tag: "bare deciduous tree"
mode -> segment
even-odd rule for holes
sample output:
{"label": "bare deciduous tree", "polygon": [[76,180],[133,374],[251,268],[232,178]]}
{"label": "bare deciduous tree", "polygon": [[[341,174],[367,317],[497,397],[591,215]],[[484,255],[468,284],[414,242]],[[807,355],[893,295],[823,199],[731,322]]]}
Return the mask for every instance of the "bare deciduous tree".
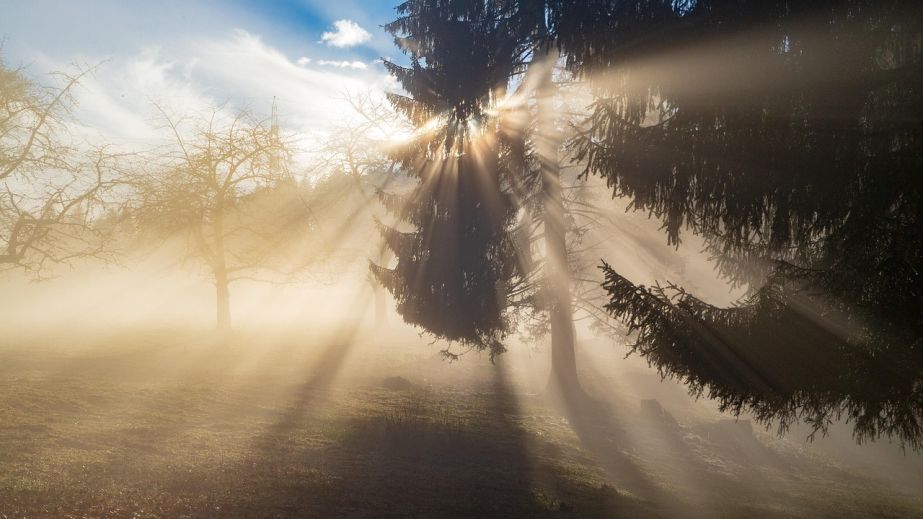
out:
{"label": "bare deciduous tree", "polygon": [[[366,211],[378,206],[377,192],[395,180],[396,162],[387,156],[386,149],[394,140],[397,133],[413,130],[382,100],[376,99],[370,92],[347,92],[342,98],[351,106],[354,117],[348,118],[335,127],[318,152],[318,168],[328,174],[342,176],[347,182],[348,190],[358,195],[361,204],[358,208]],[[387,260],[387,250],[377,236],[362,235],[361,242],[362,250],[356,251],[381,264]],[[386,302],[383,287],[369,274],[368,280],[374,293],[376,324],[382,327],[386,321]],[[331,237],[335,242],[342,234],[342,227],[346,227],[358,215],[357,211],[339,224]],[[371,234],[377,235],[373,227],[367,227]]]}
{"label": "bare deciduous tree", "polygon": [[103,206],[103,196],[114,186],[120,183],[122,155],[111,152],[107,146],[91,146],[77,141],[72,132],[74,99],[72,93],[89,69],[72,74],[54,73],[59,83],[55,86],[43,86],[27,77],[22,69],[9,69],[0,60],[0,268],[20,268],[40,276],[48,264],[67,262],[80,257],[101,256],[107,253],[105,235],[94,223],[94,217],[100,216]]}
{"label": "bare deciduous tree", "polygon": [[216,287],[218,328],[230,328],[230,284],[239,279],[257,279],[268,272],[276,274],[295,271],[304,264],[300,259],[307,251],[299,250],[311,217],[289,172],[290,145],[269,120],[257,120],[244,111],[229,115],[222,108],[215,108],[208,117],[176,118],[159,109],[172,142],[157,152],[153,171],[138,176],[135,182],[139,196],[139,219],[142,226],[156,230],[162,236],[182,237],[187,241],[190,254],[203,261]]}

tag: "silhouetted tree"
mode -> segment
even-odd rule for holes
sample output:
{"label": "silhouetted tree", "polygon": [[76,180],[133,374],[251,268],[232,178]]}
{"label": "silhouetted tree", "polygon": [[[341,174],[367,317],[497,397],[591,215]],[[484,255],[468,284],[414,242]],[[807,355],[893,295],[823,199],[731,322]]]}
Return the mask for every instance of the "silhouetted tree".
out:
{"label": "silhouetted tree", "polygon": [[505,350],[501,339],[509,331],[508,300],[517,276],[517,254],[509,232],[517,209],[510,196],[512,183],[508,147],[497,130],[498,118],[491,113],[519,62],[515,20],[503,11],[508,2],[411,0],[397,7],[399,18],[385,27],[412,62],[406,68],[386,60],[385,65],[409,95],[389,94],[392,105],[409,119],[419,132],[405,143],[394,147],[389,154],[407,173],[419,179],[419,185],[407,194],[381,193],[384,204],[407,228],[382,226],[383,237],[397,259],[393,269],[373,264],[372,271],[397,300],[397,309],[406,322],[417,325],[435,335],[495,355]]}
{"label": "silhouetted tree", "polygon": [[[555,73],[557,56],[546,20],[549,1],[414,0],[397,7],[401,18],[386,27],[396,35],[396,43],[412,57],[410,69],[387,64],[411,96],[391,96],[395,106],[405,112],[424,136],[395,151],[410,172],[433,166],[419,159],[444,144],[440,153],[450,153],[453,146],[460,148],[456,155],[474,157],[484,172],[498,167],[500,183],[485,184],[470,203],[482,204],[494,198],[510,196],[520,214],[517,221],[504,224],[507,254],[518,254],[518,268],[513,270],[506,298],[495,311],[530,318],[530,329],[551,334],[552,366],[549,391],[581,396],[576,368],[574,313],[572,289],[574,258],[569,249],[582,232],[570,211],[578,202],[576,196],[567,202],[562,183],[564,123],[559,116],[560,97]],[[430,273],[429,287],[434,285],[439,276],[452,274],[453,264],[447,263]],[[419,289],[431,291],[427,284],[415,286],[408,270],[403,298]],[[428,312],[437,312],[436,300],[428,296],[417,301]],[[461,321],[471,317],[446,309],[445,319]],[[423,231],[418,237],[421,250],[435,246]],[[581,308],[588,308],[590,291],[580,290]],[[416,205],[428,194],[423,188],[413,195]],[[408,207],[405,200],[392,205],[399,209]],[[477,247],[462,241],[462,248]],[[585,217],[589,207],[581,207]]]}
{"label": "silhouetted tree", "polygon": [[683,226],[705,237],[722,273],[735,283],[750,284],[751,294],[738,308],[716,309],[677,287],[645,289],[604,266],[612,313],[625,319],[638,334],[634,348],[667,374],[679,377],[698,395],[706,391],[732,411],[749,410],[766,423],[777,419],[782,428],[801,417],[822,431],[830,420],[844,416],[853,421],[858,440],[889,435],[919,447],[923,431],[923,232],[923,115],[923,6],[917,2],[848,0],[807,2],[673,1],[559,1],[551,21],[571,69],[589,79],[597,96],[583,134],[573,141],[578,159],[586,162],[586,172],[606,177],[616,196],[629,197],[633,207],[662,218],[670,242],[678,243]]}

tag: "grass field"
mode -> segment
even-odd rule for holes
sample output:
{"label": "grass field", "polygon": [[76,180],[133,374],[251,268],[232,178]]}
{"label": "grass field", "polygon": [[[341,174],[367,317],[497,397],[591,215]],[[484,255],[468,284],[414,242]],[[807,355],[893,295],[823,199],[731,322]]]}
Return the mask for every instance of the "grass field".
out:
{"label": "grass field", "polygon": [[[650,390],[618,390],[642,372],[603,376],[606,367],[594,362],[582,374],[591,393],[606,397],[581,409],[559,410],[534,394],[542,376],[525,355],[503,359],[496,367],[477,356],[449,365],[415,337],[328,332],[313,335],[225,336],[179,332],[8,336],[0,347],[0,517],[819,517],[923,517],[923,492],[904,476],[919,466],[913,456],[875,474],[792,439],[781,439],[747,423],[727,422],[704,406],[671,399],[656,379]],[[657,397],[667,412],[651,402],[641,405],[640,397]]]}

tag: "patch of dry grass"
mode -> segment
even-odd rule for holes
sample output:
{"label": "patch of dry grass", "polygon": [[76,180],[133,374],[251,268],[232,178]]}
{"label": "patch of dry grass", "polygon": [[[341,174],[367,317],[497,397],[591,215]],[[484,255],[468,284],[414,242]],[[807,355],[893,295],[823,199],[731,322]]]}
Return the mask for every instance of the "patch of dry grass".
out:
{"label": "patch of dry grass", "polygon": [[[0,348],[0,510],[7,517],[633,517],[675,515],[680,510],[716,516],[914,515],[922,509],[918,497],[895,494],[860,477],[746,436],[737,444],[699,428],[648,423],[637,411],[580,418],[561,413],[511,387],[500,373],[477,368],[484,376],[469,384],[425,384],[418,380],[406,388],[389,389],[376,383],[365,366],[352,377],[334,343],[279,338],[269,347],[238,340],[173,335],[140,341],[114,337],[100,343],[64,347],[47,342],[9,341]],[[392,370],[381,360],[379,370]]]}

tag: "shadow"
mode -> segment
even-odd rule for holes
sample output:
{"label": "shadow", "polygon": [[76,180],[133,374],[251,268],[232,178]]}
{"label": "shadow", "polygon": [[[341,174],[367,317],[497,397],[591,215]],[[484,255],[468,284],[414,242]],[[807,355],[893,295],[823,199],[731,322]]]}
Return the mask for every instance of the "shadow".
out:
{"label": "shadow", "polygon": [[279,443],[301,427],[314,409],[327,401],[333,384],[343,367],[361,327],[361,319],[354,319],[341,324],[318,359],[313,365],[304,382],[298,386],[287,396],[290,400],[287,408],[275,422],[256,443],[269,454],[277,449]]}
{"label": "shadow", "polygon": [[582,446],[605,471],[614,485],[646,500],[662,515],[670,517],[752,516],[767,517],[788,517],[796,509],[819,515],[827,513],[826,504],[812,496],[807,486],[798,484],[800,475],[831,477],[830,468],[814,467],[793,455],[783,457],[756,438],[749,421],[724,420],[690,427],[681,425],[655,400],[643,400],[640,405],[622,400],[599,372],[587,366],[582,376],[593,383],[594,394],[616,395],[609,403],[587,397],[554,402],[569,421]]}
{"label": "shadow", "polygon": [[[551,416],[536,399],[517,393],[505,357],[495,369],[484,363],[458,383],[429,388],[412,383],[391,387],[355,384],[350,355],[361,352],[352,324],[329,335],[312,363],[278,355],[274,381],[248,377],[247,387],[236,387],[237,381],[212,389],[212,378],[170,393],[109,383],[101,389],[133,392],[143,405],[122,416],[113,413],[43,427],[7,410],[0,431],[5,449],[0,449],[0,513],[11,516],[274,517],[595,518],[828,515],[841,508],[857,516],[875,506],[893,516],[910,516],[918,509],[883,492],[863,494],[869,487],[828,479],[808,480],[821,472],[798,471],[780,485],[775,474],[768,485],[745,474],[737,484],[699,459],[702,448],[740,464],[765,466],[763,446],[750,437],[726,438],[740,432],[725,425],[709,428],[686,427],[618,405],[610,408],[573,404],[568,423]],[[95,385],[73,390],[96,394]],[[701,445],[688,440],[691,434],[703,438]],[[286,361],[295,365],[292,379]],[[608,394],[593,385],[593,394]],[[770,508],[773,499],[785,507]]]}
{"label": "shadow", "polygon": [[[299,517],[408,518],[642,517],[651,515],[633,499],[623,496],[607,486],[593,486],[566,476],[551,460],[531,456],[530,446],[535,445],[538,451],[550,451],[521,427],[522,411],[502,366],[496,368],[492,382],[482,391],[448,395],[416,388],[411,390],[357,389],[364,403],[343,402],[338,395],[329,402],[341,414],[345,405],[375,405],[374,412],[327,420],[319,427],[290,413],[274,424],[256,456],[231,471],[238,479],[229,486],[248,489],[245,496],[231,494],[216,504],[225,516]],[[330,378],[311,378],[295,405],[302,406],[317,402],[319,391]],[[318,367],[336,364],[341,356],[330,349]],[[202,512],[185,510],[195,517]]]}
{"label": "shadow", "polygon": [[624,423],[608,404],[589,396],[585,391],[568,393],[558,393],[549,398],[548,402],[563,413],[581,445],[605,471],[613,485],[649,502],[655,507],[659,507],[666,503],[674,502],[675,498],[651,480],[629,455],[632,446],[629,436],[623,428]]}

